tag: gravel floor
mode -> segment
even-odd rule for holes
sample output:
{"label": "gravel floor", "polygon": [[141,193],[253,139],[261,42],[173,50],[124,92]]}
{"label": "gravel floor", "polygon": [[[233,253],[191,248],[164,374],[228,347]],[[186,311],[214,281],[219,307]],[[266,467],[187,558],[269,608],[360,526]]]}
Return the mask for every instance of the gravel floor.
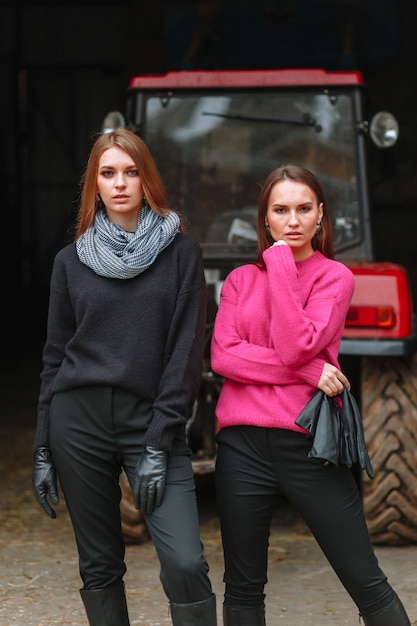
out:
{"label": "gravel floor", "polygon": [[[80,585],[75,544],[65,505],[59,504],[57,520],[51,520],[40,510],[33,497],[31,487],[31,447],[33,439],[38,385],[38,364],[36,359],[24,357],[8,364],[7,370],[0,371],[2,388],[0,413],[0,626],[86,626],[87,622],[78,592]],[[285,502],[278,502],[270,539],[269,580],[267,587],[267,625],[304,626],[337,626],[358,624],[357,610],[335,576],[300,518]],[[128,545],[126,553],[128,572],[125,580],[132,626],[166,626],[171,624],[166,599],[159,584],[158,565],[152,542],[139,545]],[[409,613],[412,624],[417,624],[417,545],[399,548],[377,547],[377,554],[383,568],[402,599]],[[197,484],[201,522],[201,532],[211,570],[211,578],[218,601],[218,617],[221,625],[222,581],[222,556],[214,490],[209,480]]]}

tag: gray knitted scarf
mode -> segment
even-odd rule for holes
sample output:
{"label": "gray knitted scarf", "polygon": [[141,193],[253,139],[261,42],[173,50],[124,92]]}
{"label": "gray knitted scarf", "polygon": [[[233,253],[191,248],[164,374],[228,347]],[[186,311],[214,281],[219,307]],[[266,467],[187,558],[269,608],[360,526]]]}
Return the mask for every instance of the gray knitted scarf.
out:
{"label": "gray knitted scarf", "polygon": [[166,217],[160,217],[145,203],[139,213],[136,231],[131,234],[109,220],[104,209],[97,211],[94,222],[79,238],[76,243],[77,254],[81,262],[89,267],[97,274],[105,277],[121,279],[130,279],[144,271],[153,263],[160,252],[168,246],[178,232],[179,218],[177,214],[171,211]]}

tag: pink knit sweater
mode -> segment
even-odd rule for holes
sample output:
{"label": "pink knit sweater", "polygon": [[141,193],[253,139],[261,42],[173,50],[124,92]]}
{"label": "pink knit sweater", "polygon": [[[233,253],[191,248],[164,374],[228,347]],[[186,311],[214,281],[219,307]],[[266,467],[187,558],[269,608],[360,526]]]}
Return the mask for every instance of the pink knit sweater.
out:
{"label": "pink knit sweater", "polygon": [[235,269],[228,275],[222,288],[211,347],[211,362],[213,370],[225,378],[216,411],[219,429],[234,425],[249,425],[280,428],[304,432],[293,422],[314,394],[325,362],[329,362],[338,367],[338,353],[346,316],[354,286],[354,276],[344,264],[326,258],[318,251],[304,261],[295,262],[289,246],[272,246],[263,253],[267,271],[253,264],[244,265]]}

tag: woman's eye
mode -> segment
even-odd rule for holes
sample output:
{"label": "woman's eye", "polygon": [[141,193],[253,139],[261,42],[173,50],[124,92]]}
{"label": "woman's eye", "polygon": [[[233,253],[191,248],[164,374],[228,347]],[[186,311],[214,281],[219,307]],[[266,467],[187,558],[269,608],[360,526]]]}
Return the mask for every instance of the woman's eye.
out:
{"label": "woman's eye", "polygon": [[311,207],[308,206],[304,206],[300,208],[300,211],[304,213],[309,212]]}
{"label": "woman's eye", "polygon": [[101,174],[102,176],[108,178],[106,177],[111,177],[113,173],[112,171],[102,171]]}
{"label": "woman's eye", "polygon": [[139,173],[137,169],[131,169],[133,170],[129,170],[128,173],[129,176],[137,176]]}

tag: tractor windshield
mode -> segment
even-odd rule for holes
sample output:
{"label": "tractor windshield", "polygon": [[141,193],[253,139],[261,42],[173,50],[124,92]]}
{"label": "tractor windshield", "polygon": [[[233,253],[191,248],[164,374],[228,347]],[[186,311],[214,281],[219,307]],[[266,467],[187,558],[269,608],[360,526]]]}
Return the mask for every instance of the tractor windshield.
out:
{"label": "tractor windshield", "polygon": [[258,90],[254,92],[183,93],[150,95],[143,101],[141,133],[151,150],[166,186],[170,205],[181,212],[189,223],[191,232],[201,243],[206,261],[222,258],[254,259],[257,238],[256,221],[259,186],[271,169],[287,162],[296,162],[312,170],[323,184],[333,221],[335,249],[337,253],[358,244],[361,236],[357,176],[355,168],[355,131],[351,96],[344,94],[331,95],[321,92],[272,92]]}

